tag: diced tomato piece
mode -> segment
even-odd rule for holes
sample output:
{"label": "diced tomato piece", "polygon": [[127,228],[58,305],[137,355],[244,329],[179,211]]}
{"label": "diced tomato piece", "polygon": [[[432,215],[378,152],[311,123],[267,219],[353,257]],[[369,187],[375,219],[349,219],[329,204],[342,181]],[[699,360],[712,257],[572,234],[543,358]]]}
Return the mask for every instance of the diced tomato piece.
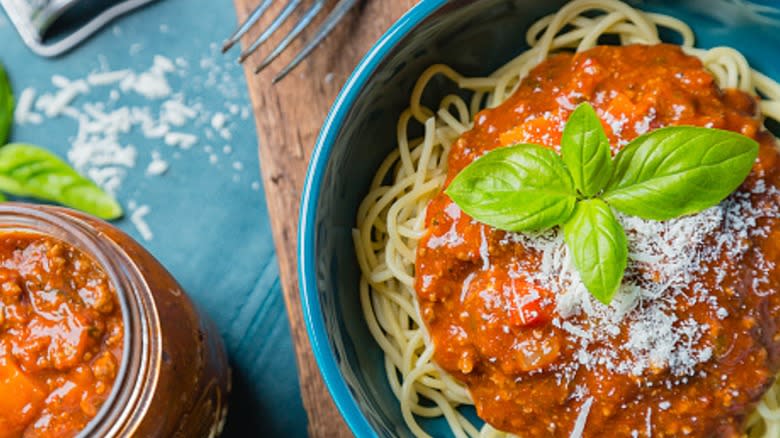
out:
{"label": "diced tomato piece", "polygon": [[548,310],[543,307],[543,298],[550,293],[543,290],[521,279],[512,278],[511,295],[509,300],[511,303],[511,311],[509,315],[510,322],[515,326],[524,327],[531,327],[540,325],[550,320],[550,315]]}
{"label": "diced tomato piece", "polygon": [[549,321],[550,315],[541,307],[539,298],[522,304],[519,309],[515,309],[516,311],[512,313],[511,322],[515,325],[523,327],[530,327],[539,325]]}

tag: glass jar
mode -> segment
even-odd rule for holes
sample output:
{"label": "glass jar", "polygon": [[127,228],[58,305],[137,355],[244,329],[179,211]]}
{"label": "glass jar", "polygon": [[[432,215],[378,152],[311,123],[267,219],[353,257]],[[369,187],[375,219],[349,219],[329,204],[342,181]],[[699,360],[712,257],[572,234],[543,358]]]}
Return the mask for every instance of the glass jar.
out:
{"label": "glass jar", "polygon": [[227,399],[230,389],[230,372],[222,340],[213,324],[199,312],[177,282],[154,257],[124,232],[107,223],[79,212],[57,207],[2,202],[0,206],[0,232],[19,231],[37,232],[65,242],[92,257],[103,269],[115,288],[124,320],[124,345],[122,362],[110,396],[79,437],[117,437],[124,436],[157,437],[179,436],[190,437],[214,437],[220,434],[227,412]]}

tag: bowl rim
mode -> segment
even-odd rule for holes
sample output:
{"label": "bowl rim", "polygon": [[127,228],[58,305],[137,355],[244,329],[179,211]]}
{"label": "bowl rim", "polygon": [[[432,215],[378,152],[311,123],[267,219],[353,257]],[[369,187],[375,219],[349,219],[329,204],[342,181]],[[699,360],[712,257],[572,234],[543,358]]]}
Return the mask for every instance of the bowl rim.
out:
{"label": "bowl rim", "polygon": [[324,175],[335,141],[343,126],[347,115],[367,82],[392,49],[418,25],[441,7],[447,4],[447,0],[422,0],[410,9],[389,28],[371,48],[352,72],[332,106],[318,136],[308,168],[301,199],[297,248],[299,288],[304,319],[312,349],[321,374],[333,400],[350,429],[357,436],[376,436],[376,432],[361,411],[339,369],[327,338],[327,330],[316,283],[315,248],[314,238],[316,213],[319,205],[319,195]]}

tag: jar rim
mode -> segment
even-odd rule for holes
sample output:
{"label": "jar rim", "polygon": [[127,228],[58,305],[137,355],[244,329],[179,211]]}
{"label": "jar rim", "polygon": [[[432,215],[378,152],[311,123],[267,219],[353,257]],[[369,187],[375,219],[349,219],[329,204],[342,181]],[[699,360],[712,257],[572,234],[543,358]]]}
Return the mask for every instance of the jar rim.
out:
{"label": "jar rim", "polygon": [[[95,415],[76,436],[76,438],[85,438],[91,435],[110,412],[123,387],[128,374],[132,355],[132,318],[129,301],[130,292],[127,287],[127,283],[132,281],[125,272],[116,265],[109,255],[110,252],[117,252],[115,248],[103,240],[87,231],[89,225],[72,216],[58,215],[58,211],[68,212],[64,208],[8,202],[0,204],[0,234],[13,230],[17,230],[45,235],[72,245],[92,258],[106,274],[113,288],[121,309],[123,332],[123,347],[121,363],[113,382],[111,392]],[[102,235],[103,239],[111,239]]]}

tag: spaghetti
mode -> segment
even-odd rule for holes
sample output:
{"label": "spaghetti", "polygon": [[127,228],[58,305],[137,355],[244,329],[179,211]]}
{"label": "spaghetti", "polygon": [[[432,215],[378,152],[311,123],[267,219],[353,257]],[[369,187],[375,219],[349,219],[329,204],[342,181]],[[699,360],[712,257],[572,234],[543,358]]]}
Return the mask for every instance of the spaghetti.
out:
{"label": "spaghetti", "polygon": [[[695,49],[693,32],[685,23],[672,17],[639,11],[615,0],[577,0],[563,7],[558,13],[541,19],[531,26],[526,36],[529,49],[486,78],[466,78],[445,65],[432,66],[422,74],[412,93],[410,106],[399,118],[397,130],[398,146],[382,163],[357,214],[357,227],[353,232],[357,258],[361,269],[360,294],[364,316],[371,333],[385,353],[385,366],[389,384],[399,401],[404,419],[415,436],[429,436],[418,423],[417,418],[443,417],[456,437],[499,436],[505,434],[486,424],[480,428],[469,421],[457,408],[473,404],[472,396],[464,385],[433,362],[434,347],[421,316],[415,288],[415,261],[418,242],[424,237],[426,208],[446,182],[448,157],[453,143],[473,127],[476,114],[486,108],[495,108],[512,96],[533,68],[553,54],[563,51],[583,52],[596,46],[603,35],[616,35],[622,44],[660,44],[659,28],[671,29],[681,37],[683,52],[699,58],[721,89],[737,89],[762,98],[759,104],[760,113],[765,117],[780,121],[780,84],[751,69],[743,56],[733,48],[719,47],[708,50]],[[768,390],[746,425],[748,437],[780,436],[780,385],[775,384]],[[456,95],[446,96],[435,110],[422,105],[422,94],[430,80],[441,74],[472,94],[467,101]],[[409,126],[416,122],[424,127],[423,138],[409,138]],[[602,13],[593,17],[593,10]]]}

